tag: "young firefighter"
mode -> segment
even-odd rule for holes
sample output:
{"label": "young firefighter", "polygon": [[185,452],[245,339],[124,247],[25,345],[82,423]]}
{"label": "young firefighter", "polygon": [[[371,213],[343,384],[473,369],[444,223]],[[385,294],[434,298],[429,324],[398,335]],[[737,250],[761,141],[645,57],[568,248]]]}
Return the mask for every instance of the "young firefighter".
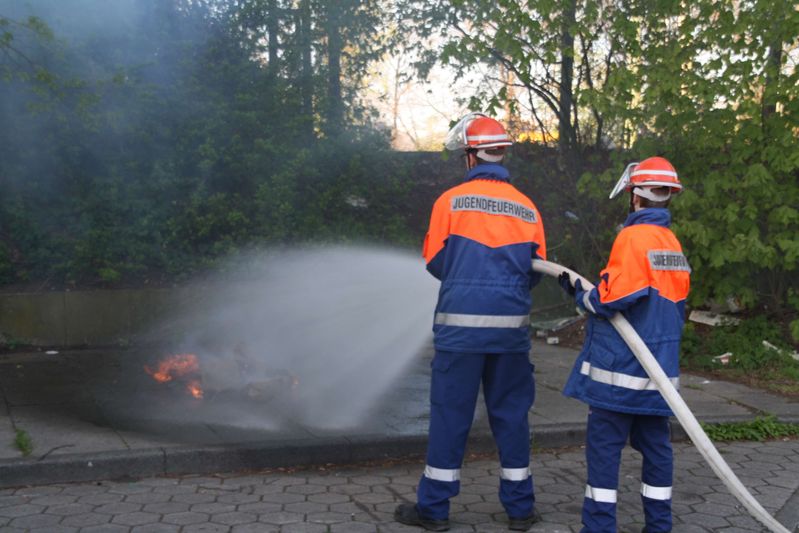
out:
{"label": "young firefighter", "polygon": [[449,530],[449,500],[460,491],[460,472],[481,381],[492,431],[498,447],[501,464],[499,498],[509,516],[509,528],[526,532],[536,519],[530,462],[530,432],[527,416],[535,398],[534,367],[529,360],[530,341],[528,328],[532,289],[541,277],[532,271],[531,260],[536,257],[545,258],[545,239],[541,218],[533,202],[509,183],[509,172],[500,164],[511,141],[500,122],[476,112],[463,118],[448,134],[447,149],[465,149],[467,168],[465,182],[443,193],[434,205],[423,251],[428,271],[441,281],[433,328],[436,353],[432,362],[431,405],[427,462],[418,487],[416,504],[400,504],[395,511],[396,521],[434,531]]}
{"label": "young firefighter", "polygon": [[628,166],[610,196],[614,198],[623,189],[630,192],[630,213],[613,245],[608,263],[596,288],[585,292],[578,279],[574,287],[565,271],[559,278],[560,283],[590,315],[585,343],[564,389],[564,394],[578,399],[590,405],[587,426],[586,453],[588,476],[582,513],[583,533],[615,533],[618,476],[621,452],[628,438],[632,447],[643,454],[641,494],[645,515],[645,533],[671,532],[672,454],[668,416],[672,414],[662,396],[626,344],[607,319],[621,311],[644,341],[676,387],[679,380],[678,353],[684,319],[684,307],[689,288],[690,268],[678,240],[669,229],[671,217],[667,208],[672,195],[680,192],[682,186],[672,165],[664,158],[652,157]]}

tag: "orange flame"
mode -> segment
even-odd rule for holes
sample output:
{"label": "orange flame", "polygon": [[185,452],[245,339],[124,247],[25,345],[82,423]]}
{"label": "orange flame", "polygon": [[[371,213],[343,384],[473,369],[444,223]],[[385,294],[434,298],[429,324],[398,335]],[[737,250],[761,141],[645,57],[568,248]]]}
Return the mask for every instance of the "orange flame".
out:
{"label": "orange flame", "polygon": [[162,383],[170,381],[176,377],[180,377],[199,371],[199,365],[196,355],[192,354],[176,354],[165,359],[159,362],[157,369],[155,371],[145,365],[144,370],[157,381]]}
{"label": "orange flame", "polygon": [[203,390],[199,381],[200,380],[192,380],[186,385],[186,389],[194,398],[198,399],[202,399],[204,394]]}
{"label": "orange flame", "polygon": [[[197,356],[193,354],[178,354],[169,356],[158,363],[158,367],[154,370],[145,365],[143,369],[159,383],[165,383],[171,381],[176,378],[181,378],[199,372],[199,364]],[[186,385],[186,389],[195,399],[203,399],[203,391],[200,380],[196,379],[190,379]]]}

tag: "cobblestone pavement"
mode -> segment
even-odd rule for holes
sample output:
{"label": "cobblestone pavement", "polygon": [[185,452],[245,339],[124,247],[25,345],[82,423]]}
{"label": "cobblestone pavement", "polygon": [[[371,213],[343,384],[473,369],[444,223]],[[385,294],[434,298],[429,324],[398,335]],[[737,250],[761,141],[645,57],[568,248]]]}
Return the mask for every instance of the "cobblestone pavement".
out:
{"label": "cobblestone pavement", "polygon": [[[397,503],[412,500],[422,463],[418,462],[340,466],[302,470],[275,470],[246,475],[236,474],[150,478],[139,480],[50,485],[0,490],[0,532],[31,531],[53,533],[70,531],[122,533],[167,532],[309,532],[399,532],[419,531],[392,522],[392,512]],[[761,527],[740,508],[690,444],[675,444],[676,470],[674,500],[675,532],[726,532],[762,531]],[[720,445],[720,451],[737,474],[769,512],[795,521],[799,502],[799,439],[764,443],[740,443]],[[538,506],[544,520],[530,531],[540,532],[578,532],[585,473],[582,449],[536,452],[533,462]],[[463,468],[462,493],[453,500],[451,516],[452,532],[478,532],[507,531],[504,513],[497,499],[497,465],[495,459],[471,458]],[[619,498],[619,531],[638,532],[642,527],[642,515],[638,493],[640,456],[628,448],[624,453]]]}

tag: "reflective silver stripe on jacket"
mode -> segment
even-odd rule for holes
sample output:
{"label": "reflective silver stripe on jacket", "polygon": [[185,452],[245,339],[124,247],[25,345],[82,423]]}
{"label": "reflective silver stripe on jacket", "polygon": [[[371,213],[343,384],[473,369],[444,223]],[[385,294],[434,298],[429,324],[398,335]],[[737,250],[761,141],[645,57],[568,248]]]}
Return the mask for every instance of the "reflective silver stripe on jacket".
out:
{"label": "reflective silver stripe on jacket", "polygon": [[590,291],[585,291],[583,294],[582,301],[584,308],[590,312],[596,314],[596,312],[593,306],[590,301],[590,297],[591,291],[589,290]]}
{"label": "reflective silver stripe on jacket", "polygon": [[447,482],[454,482],[460,480],[460,469],[441,469],[425,465],[424,476],[429,479]]}
{"label": "reflective silver stripe on jacket", "polygon": [[586,485],[585,497],[601,503],[610,503],[615,504],[617,501],[617,490],[591,487],[590,485]]}
{"label": "reflective silver stripe on jacket", "polygon": [[452,313],[436,313],[434,321],[436,325],[441,325],[465,327],[488,328],[517,328],[529,325],[529,315],[508,315],[504,316],[488,315],[456,314]]}
{"label": "reflective silver stripe on jacket", "polygon": [[672,497],[672,486],[662,487],[658,487],[649,485],[645,483],[641,483],[641,494],[645,497],[650,499],[661,500],[670,500]]}
{"label": "reflective silver stripe on jacket", "polygon": [[501,468],[500,473],[500,478],[504,480],[513,481],[523,481],[527,479],[531,476],[531,470],[529,466],[524,468]]}
{"label": "reflective silver stripe on jacket", "polygon": [[[638,377],[625,374],[596,368],[591,366],[589,362],[583,361],[581,368],[581,374],[589,376],[594,381],[633,390],[657,390],[655,383],[648,378]],[[679,378],[669,378],[675,388],[679,388]]]}

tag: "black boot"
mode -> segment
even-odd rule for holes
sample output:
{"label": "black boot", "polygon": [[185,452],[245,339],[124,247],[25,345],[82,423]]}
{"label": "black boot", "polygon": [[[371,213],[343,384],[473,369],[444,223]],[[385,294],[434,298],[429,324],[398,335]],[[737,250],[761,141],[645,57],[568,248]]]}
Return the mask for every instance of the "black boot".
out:
{"label": "black boot", "polygon": [[415,504],[406,504],[397,505],[394,514],[394,520],[405,525],[418,526],[430,531],[448,531],[450,526],[447,519],[441,520],[437,520],[425,518],[420,515]]}
{"label": "black boot", "polygon": [[531,526],[535,523],[541,520],[541,516],[538,512],[534,510],[528,517],[524,518],[509,518],[509,529],[517,531],[528,531]]}

